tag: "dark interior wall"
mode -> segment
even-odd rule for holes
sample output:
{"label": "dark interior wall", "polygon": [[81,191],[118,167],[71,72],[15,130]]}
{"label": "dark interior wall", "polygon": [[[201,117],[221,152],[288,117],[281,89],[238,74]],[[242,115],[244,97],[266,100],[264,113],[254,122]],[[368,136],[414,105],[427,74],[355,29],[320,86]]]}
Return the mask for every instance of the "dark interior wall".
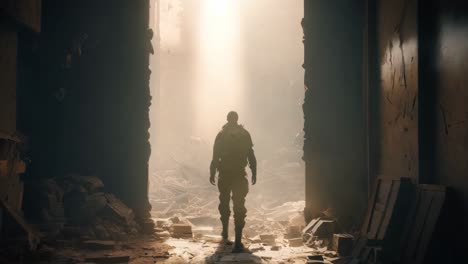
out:
{"label": "dark interior wall", "polygon": [[468,234],[468,228],[466,224],[468,220],[468,107],[468,44],[468,3],[464,1],[453,0],[445,1],[432,0],[423,2],[420,7],[421,32],[419,37],[424,41],[420,46],[421,66],[421,85],[425,89],[421,95],[425,102],[420,109],[425,117],[421,123],[420,141],[423,154],[422,159],[424,163],[422,167],[421,182],[448,185],[452,191],[452,198],[447,204],[452,214],[450,225],[454,226],[456,237],[452,247],[459,252],[468,249],[468,245],[462,238]]}
{"label": "dark interior wall", "polygon": [[439,71],[434,77],[438,79],[432,84],[435,84],[436,100],[432,106],[435,113],[436,125],[434,133],[436,150],[434,183],[451,186],[464,205],[464,210],[461,216],[465,224],[463,228],[464,234],[468,234],[468,228],[466,224],[468,216],[468,101],[468,5],[465,1],[440,1],[436,7],[439,12],[437,16],[437,30],[434,35],[435,39],[434,60],[434,65]]}
{"label": "dark interior wall", "polygon": [[0,23],[0,98],[0,132],[11,134],[15,133],[16,127],[16,66],[17,62],[16,58],[17,48],[17,32],[11,25],[7,25]]}
{"label": "dark interior wall", "polygon": [[148,140],[150,94],[148,62],[149,42],[148,36],[149,4],[147,0],[132,1],[118,0],[94,1],[88,0],[78,1],[44,0],[42,8],[42,33],[36,36],[24,34],[20,36],[19,45],[18,122],[19,129],[30,138],[32,162],[29,175],[30,180],[46,177],[59,177],[69,173],[93,174],[102,178],[108,190],[117,194],[141,216],[148,212],[147,190],[148,162],[150,151]]}
{"label": "dark interior wall", "polygon": [[305,123],[304,159],[306,163],[306,206],[305,211],[306,219],[310,220],[315,214],[329,207],[335,208],[338,215],[349,215],[358,216],[364,206],[367,193],[366,188],[366,177],[364,171],[364,147],[362,93],[362,71],[363,3],[359,1],[343,0],[338,1],[306,0],[304,4],[305,12],[303,21],[305,58],[304,62],[306,93],[303,107]]}

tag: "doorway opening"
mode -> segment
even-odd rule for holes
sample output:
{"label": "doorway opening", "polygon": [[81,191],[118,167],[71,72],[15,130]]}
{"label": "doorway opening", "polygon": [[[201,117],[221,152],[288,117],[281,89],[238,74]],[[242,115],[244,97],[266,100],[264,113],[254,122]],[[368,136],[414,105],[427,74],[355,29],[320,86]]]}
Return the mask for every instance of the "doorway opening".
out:
{"label": "doorway opening", "polygon": [[219,234],[218,189],[209,183],[209,165],[211,160],[214,138],[226,121],[226,114],[233,109],[239,113],[239,122],[251,133],[258,162],[258,183],[251,187],[246,199],[247,223],[244,233],[247,238],[267,232],[284,233],[290,221],[296,221],[298,226],[304,225],[303,214],[305,190],[304,164],[302,160],[303,128],[302,106],[304,93],[303,47],[301,21],[304,9],[302,1],[243,0],[239,1],[221,0],[188,1],[180,0],[160,0],[151,2],[150,22],[155,34],[152,42],[156,54],[150,58],[150,66],[152,71],[151,90],[153,101],[150,112],[152,153],[149,166],[149,198],[153,208],[152,214],[157,223],[171,218],[188,219],[194,226],[193,234]]}

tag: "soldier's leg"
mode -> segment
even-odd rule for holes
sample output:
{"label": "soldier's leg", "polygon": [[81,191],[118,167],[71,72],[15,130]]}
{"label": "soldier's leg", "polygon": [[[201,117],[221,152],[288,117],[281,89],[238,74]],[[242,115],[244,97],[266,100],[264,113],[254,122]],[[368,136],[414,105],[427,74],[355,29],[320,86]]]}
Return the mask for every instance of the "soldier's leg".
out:
{"label": "soldier's leg", "polygon": [[241,242],[242,238],[242,232],[245,225],[245,219],[247,211],[245,207],[245,199],[249,189],[248,184],[248,180],[244,177],[240,177],[242,178],[237,179],[233,186],[232,190],[233,208],[234,212],[235,232],[235,247],[234,251],[241,251],[243,246]]}
{"label": "soldier's leg", "polygon": [[228,237],[228,230],[230,214],[231,213],[230,208],[231,190],[231,186],[229,182],[224,179],[224,180],[220,177],[218,181],[219,198],[220,202],[218,207],[220,214],[220,219],[222,223],[223,228],[222,235],[223,239],[227,239]]}

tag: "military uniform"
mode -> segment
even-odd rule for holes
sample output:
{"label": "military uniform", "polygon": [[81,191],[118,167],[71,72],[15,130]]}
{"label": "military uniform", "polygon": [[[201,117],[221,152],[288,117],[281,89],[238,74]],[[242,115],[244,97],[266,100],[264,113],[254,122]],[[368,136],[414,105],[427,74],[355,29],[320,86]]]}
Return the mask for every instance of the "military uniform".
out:
{"label": "military uniform", "polygon": [[229,206],[232,193],[236,240],[240,242],[242,231],[245,225],[246,210],[245,205],[245,198],[249,189],[245,168],[248,164],[254,176],[256,173],[256,160],[253,149],[253,145],[251,137],[248,131],[236,123],[227,123],[218,134],[215,141],[213,153],[213,157],[210,168],[211,176],[215,175],[217,170],[219,172],[218,181],[219,197],[220,203],[218,208],[221,216],[221,221],[223,225],[223,238],[227,239],[227,229],[231,212]]}

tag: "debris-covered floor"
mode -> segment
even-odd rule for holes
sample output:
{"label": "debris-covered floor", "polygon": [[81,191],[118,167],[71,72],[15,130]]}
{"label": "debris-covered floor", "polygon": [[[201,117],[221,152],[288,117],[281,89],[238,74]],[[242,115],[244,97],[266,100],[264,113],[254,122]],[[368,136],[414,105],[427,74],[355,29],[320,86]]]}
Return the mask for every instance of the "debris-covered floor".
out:
{"label": "debris-covered floor", "polygon": [[[207,167],[202,165],[209,164],[210,149],[204,141],[199,139],[191,139],[182,151],[165,155],[166,159],[158,161],[159,167],[150,174],[150,198],[153,208],[153,219],[156,224],[156,236],[165,239],[166,244],[173,247],[169,252],[170,257],[162,263],[307,263],[308,257],[319,254],[326,259],[334,259],[337,253],[327,250],[328,246],[323,240],[305,241],[302,234],[306,224],[304,220],[303,211],[305,205],[302,178],[304,167],[300,161],[301,149],[293,144],[278,150],[268,159],[260,162],[257,185],[251,187],[247,197],[246,206],[248,210],[243,241],[246,248],[245,253],[231,254],[232,246],[221,243],[221,226],[218,209],[218,189],[209,184]],[[234,224],[231,216],[229,237],[233,240]],[[278,195],[278,193],[288,193],[288,195]],[[328,230],[332,233],[336,230]]]}
{"label": "debris-covered floor", "polygon": [[336,253],[332,251],[326,251],[325,247],[321,249],[315,249],[304,246],[290,247],[284,241],[280,240],[276,243],[263,243],[259,241],[246,241],[246,252],[237,254],[231,253],[232,246],[221,243],[217,236],[207,236],[198,239],[180,238],[173,238],[161,239],[149,236],[132,239],[124,242],[95,240],[86,241],[79,244],[70,244],[58,250],[50,247],[44,247],[33,255],[27,256],[29,263],[127,263],[138,264],[161,263],[306,263],[312,259],[322,259],[326,261],[319,263],[330,263],[326,260],[335,260]]}

